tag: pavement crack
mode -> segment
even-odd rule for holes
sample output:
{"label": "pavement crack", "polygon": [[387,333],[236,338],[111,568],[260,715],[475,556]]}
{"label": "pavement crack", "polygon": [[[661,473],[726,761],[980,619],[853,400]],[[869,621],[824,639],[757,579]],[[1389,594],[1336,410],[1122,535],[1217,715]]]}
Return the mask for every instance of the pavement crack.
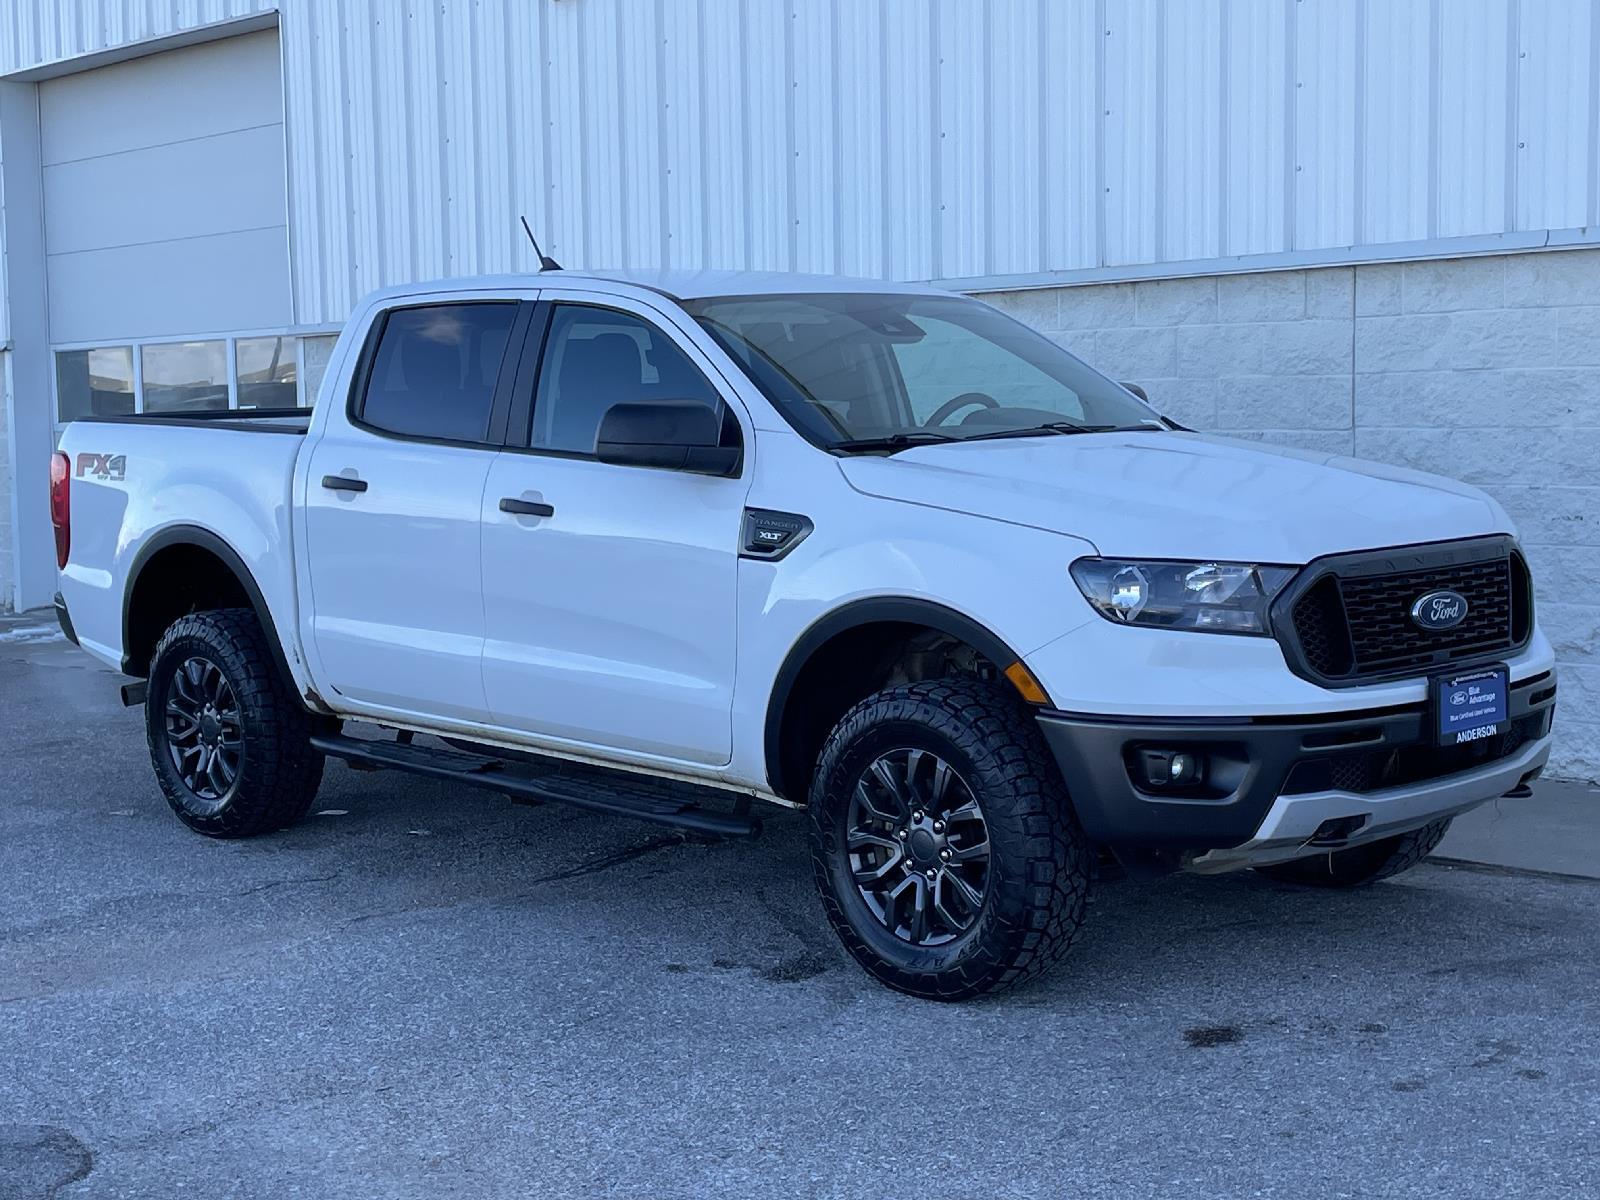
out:
{"label": "pavement crack", "polygon": [[787,983],[802,982],[826,973],[838,964],[839,957],[830,938],[791,906],[779,903],[768,889],[757,889],[757,902],[786,933],[800,945],[800,951],[765,967],[756,967],[758,975],[770,982]]}
{"label": "pavement crack", "polygon": [[82,1141],[64,1128],[46,1125],[22,1126],[0,1125],[0,1183],[8,1196],[37,1187],[41,1200],[50,1200],[71,1185],[85,1179],[94,1169],[94,1155]]}
{"label": "pavement crack", "polygon": [[674,834],[650,839],[644,843],[600,857],[574,867],[535,878],[529,882],[536,885],[592,875],[657,852],[686,844],[686,840],[682,835]]}
{"label": "pavement crack", "polygon": [[284,879],[271,881],[239,891],[228,893],[229,898],[242,898],[258,894],[281,887],[306,885],[333,882],[340,877],[340,872],[336,872],[323,876]]}
{"label": "pavement crack", "polygon": [[[650,839],[646,842],[596,858],[569,868],[530,879],[526,887],[510,893],[472,897],[473,901],[499,903],[512,902],[530,899],[535,893],[529,889],[549,883],[590,876],[667,849],[689,843],[683,835],[673,834]],[[462,902],[458,900],[441,903],[389,908],[358,914],[341,922],[340,929],[390,916],[409,915],[448,908]]]}

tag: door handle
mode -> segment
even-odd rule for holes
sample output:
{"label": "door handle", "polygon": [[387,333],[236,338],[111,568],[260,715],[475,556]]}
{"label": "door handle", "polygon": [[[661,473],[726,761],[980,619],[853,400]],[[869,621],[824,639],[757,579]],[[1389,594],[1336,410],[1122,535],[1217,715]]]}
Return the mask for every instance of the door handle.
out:
{"label": "door handle", "polygon": [[499,500],[499,509],[503,512],[519,515],[546,517],[553,516],[555,509],[550,504],[507,497]]}
{"label": "door handle", "polygon": [[365,492],[368,488],[367,482],[360,479],[342,475],[325,475],[322,480],[322,486],[330,490],[360,493]]}

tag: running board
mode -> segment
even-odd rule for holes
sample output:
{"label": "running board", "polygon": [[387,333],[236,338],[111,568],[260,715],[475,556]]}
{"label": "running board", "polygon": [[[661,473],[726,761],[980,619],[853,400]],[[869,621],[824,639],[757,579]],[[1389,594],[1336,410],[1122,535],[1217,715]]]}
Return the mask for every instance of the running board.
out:
{"label": "running board", "polygon": [[517,799],[559,803],[721,837],[754,838],[761,832],[761,821],[746,815],[719,812],[700,806],[703,800],[731,795],[739,802],[749,798],[718,789],[542,756],[520,755],[515,759],[482,756],[393,741],[366,740],[340,735],[312,736],[310,743],[318,751],[362,769],[386,768],[505,793]]}

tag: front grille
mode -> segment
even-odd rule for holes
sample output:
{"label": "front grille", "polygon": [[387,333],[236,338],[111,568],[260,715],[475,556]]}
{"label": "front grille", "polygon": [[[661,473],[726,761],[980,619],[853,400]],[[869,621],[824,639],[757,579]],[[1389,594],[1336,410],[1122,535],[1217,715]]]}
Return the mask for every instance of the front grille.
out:
{"label": "front grille", "polygon": [[[1370,672],[1431,663],[1442,650],[1454,657],[1505,649],[1511,645],[1511,598],[1509,558],[1455,568],[1339,581],[1357,671]],[[1438,589],[1451,589],[1467,598],[1468,614],[1459,626],[1443,631],[1422,630],[1411,618],[1411,608],[1419,596]]]}
{"label": "front grille", "polygon": [[1373,751],[1355,751],[1299,761],[1290,773],[1283,789],[1284,795],[1331,790],[1363,793],[1419,783],[1472,769],[1512,755],[1526,743],[1542,737],[1548,731],[1549,711],[1544,709],[1514,720],[1500,736],[1462,745],[1417,744]]}
{"label": "front grille", "polygon": [[[1495,655],[1524,643],[1531,632],[1531,597],[1526,569],[1519,555],[1503,548],[1497,555],[1473,561],[1383,573],[1342,569],[1337,560],[1294,600],[1289,616],[1300,660],[1315,678],[1337,682],[1420,674],[1449,663]],[[1435,590],[1455,591],[1467,599],[1468,613],[1462,623],[1448,630],[1425,630],[1411,619],[1411,608],[1422,595]]]}
{"label": "front grille", "polygon": [[1314,671],[1328,677],[1341,677],[1349,674],[1353,666],[1353,650],[1338,580],[1330,574],[1314,585],[1293,609],[1293,621],[1302,651]]}

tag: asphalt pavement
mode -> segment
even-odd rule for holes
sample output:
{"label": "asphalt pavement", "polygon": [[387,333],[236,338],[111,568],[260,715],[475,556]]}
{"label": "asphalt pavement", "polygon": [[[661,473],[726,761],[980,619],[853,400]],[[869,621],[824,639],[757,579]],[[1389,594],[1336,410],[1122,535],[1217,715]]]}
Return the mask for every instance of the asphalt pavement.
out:
{"label": "asphalt pavement", "polygon": [[189,834],[168,811],[151,777],[139,713],[119,708],[114,677],[69,645],[0,625],[0,1197],[508,1197],[1575,1196],[1600,1194],[1600,882],[1573,875],[1433,861],[1394,881],[1353,893],[1303,892],[1253,875],[1100,885],[1087,936],[1064,969],[1031,989],[954,1008],[912,1000],[874,985],[837,949],[814,897],[799,818],[778,811],[758,843],[704,845],[631,822],[331,764],[314,816],[283,834],[228,844]]}

